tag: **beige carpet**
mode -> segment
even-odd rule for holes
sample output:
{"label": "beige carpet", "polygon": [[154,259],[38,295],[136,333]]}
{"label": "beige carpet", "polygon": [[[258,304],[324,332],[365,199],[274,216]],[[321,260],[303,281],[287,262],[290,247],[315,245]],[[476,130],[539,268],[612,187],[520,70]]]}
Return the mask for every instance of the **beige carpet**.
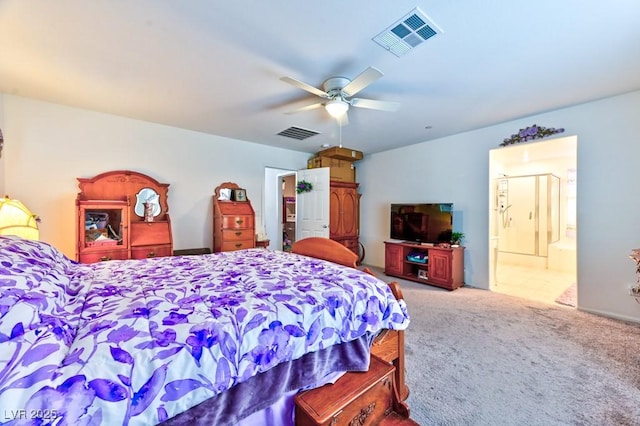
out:
{"label": "beige carpet", "polygon": [[[411,323],[406,334],[407,381],[411,392],[408,400],[414,420],[423,425],[640,425],[640,324],[628,323],[585,313],[566,306],[529,301],[484,290],[465,287],[450,292],[418,283],[399,280],[411,315]],[[387,282],[392,280],[377,269],[378,275]]]}

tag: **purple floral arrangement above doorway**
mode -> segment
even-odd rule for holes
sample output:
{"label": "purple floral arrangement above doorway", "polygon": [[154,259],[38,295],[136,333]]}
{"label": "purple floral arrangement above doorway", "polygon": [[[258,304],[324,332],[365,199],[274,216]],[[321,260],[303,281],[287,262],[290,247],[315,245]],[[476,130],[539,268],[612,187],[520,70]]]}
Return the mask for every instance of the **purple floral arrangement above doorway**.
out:
{"label": "purple floral arrangement above doorway", "polygon": [[536,139],[541,139],[548,136],[555,134],[564,132],[564,128],[546,128],[535,124],[531,126],[524,129],[520,129],[517,134],[513,134],[508,138],[504,139],[500,146],[506,146],[517,143],[522,142],[527,142]]}

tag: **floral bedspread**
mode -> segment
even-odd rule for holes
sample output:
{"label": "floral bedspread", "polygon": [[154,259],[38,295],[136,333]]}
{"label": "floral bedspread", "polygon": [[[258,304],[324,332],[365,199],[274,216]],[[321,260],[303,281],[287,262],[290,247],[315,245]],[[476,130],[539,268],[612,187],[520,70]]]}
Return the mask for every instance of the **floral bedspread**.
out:
{"label": "floral bedspread", "polygon": [[284,252],[255,249],[200,256],[180,256],[140,260],[112,261],[86,265],[73,262],[48,244],[0,236],[0,424],[56,424],[65,425],[124,424],[155,425],[282,362],[298,359],[305,354],[387,328],[405,329],[409,321],[404,301],[397,302],[386,284],[366,273],[327,262]]}

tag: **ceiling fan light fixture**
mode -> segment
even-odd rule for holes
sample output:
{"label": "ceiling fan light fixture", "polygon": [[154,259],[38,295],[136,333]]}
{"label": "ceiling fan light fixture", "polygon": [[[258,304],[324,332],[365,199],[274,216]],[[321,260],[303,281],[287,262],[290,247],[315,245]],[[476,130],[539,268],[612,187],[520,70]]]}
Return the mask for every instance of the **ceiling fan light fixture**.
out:
{"label": "ceiling fan light fixture", "polygon": [[348,111],[349,105],[347,102],[341,99],[333,99],[326,103],[325,106],[326,111],[334,118],[339,118]]}

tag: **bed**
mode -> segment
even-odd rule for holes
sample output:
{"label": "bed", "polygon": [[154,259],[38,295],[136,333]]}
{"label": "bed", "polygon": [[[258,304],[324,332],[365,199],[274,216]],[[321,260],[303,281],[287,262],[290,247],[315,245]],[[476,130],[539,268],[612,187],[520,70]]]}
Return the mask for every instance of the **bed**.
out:
{"label": "bed", "polygon": [[397,286],[391,287],[371,274],[355,269],[355,259],[341,253],[330,239],[303,239],[293,253],[258,249],[194,256],[179,256],[82,264],[70,260],[47,243],[0,236],[0,405],[4,410],[3,424],[127,424],[131,425],[174,424],[287,424],[293,394],[304,389],[319,386],[347,371],[366,371],[371,352],[396,365],[398,403],[402,404],[408,394],[404,381],[403,332],[410,320]]}

